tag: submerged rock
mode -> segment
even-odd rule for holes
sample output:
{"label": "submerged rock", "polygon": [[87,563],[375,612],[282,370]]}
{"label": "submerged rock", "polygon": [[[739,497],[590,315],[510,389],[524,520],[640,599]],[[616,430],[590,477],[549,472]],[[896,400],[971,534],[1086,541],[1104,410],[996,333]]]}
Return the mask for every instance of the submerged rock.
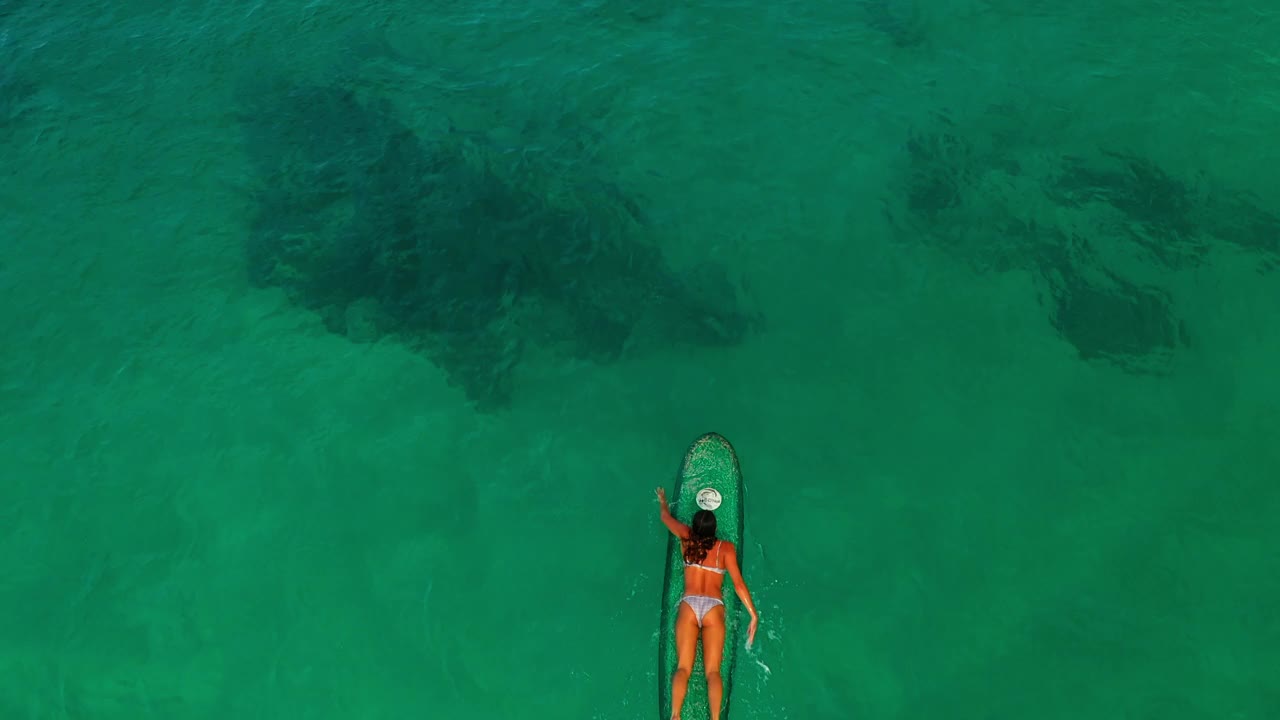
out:
{"label": "submerged rock", "polygon": [[713,346],[742,341],[756,319],[741,309],[722,268],[710,264],[693,282],[675,272],[645,232],[638,204],[605,178],[565,176],[563,168],[574,164],[487,142],[483,135],[455,131],[444,117],[430,136],[421,136],[397,120],[389,104],[340,87],[303,85],[262,89],[248,97],[242,119],[246,144],[258,174],[257,211],[245,245],[249,276],[256,284],[282,286],[294,300],[323,314],[330,328],[364,343],[392,333],[427,353],[479,408],[496,409],[511,402],[513,371],[531,342],[577,357],[609,362],[629,350],[671,342]]}

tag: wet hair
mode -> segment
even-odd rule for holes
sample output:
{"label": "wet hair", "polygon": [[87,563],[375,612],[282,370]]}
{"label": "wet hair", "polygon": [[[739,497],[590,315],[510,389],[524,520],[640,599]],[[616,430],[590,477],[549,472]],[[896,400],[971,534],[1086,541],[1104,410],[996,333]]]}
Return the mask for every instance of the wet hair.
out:
{"label": "wet hair", "polygon": [[717,525],[714,513],[707,510],[698,510],[694,515],[690,524],[691,533],[689,538],[685,540],[683,552],[685,561],[691,563],[699,563],[705,558],[711,547],[715,544]]}

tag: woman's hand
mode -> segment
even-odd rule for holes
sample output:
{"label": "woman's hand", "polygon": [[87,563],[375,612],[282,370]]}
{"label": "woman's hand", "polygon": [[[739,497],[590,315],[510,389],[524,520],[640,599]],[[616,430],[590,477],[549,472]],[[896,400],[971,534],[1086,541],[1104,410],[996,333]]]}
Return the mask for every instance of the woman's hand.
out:
{"label": "woman's hand", "polygon": [[656,489],[656,495],[658,498],[662,507],[667,507],[667,502],[664,489],[660,487]]}
{"label": "woman's hand", "polygon": [[753,643],[758,625],[758,615],[753,615],[748,630],[748,637],[746,645],[746,649],[750,649]]}

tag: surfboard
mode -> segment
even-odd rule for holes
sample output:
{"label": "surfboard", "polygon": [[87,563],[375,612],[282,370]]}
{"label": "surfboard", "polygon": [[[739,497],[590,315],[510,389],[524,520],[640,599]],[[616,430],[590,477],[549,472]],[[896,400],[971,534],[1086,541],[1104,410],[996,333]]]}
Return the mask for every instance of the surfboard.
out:
{"label": "surfboard", "polygon": [[[744,485],[737,455],[728,440],[716,433],[706,433],[692,442],[685,454],[668,500],[673,516],[687,525],[700,507],[716,513],[717,536],[736,545],[740,567],[743,562],[745,540]],[[683,558],[680,540],[669,534],[659,634],[658,709],[659,720],[671,720],[671,676],[677,665],[674,626],[684,586]],[[721,720],[728,720],[736,660],[746,637],[745,612],[726,573],[723,592],[726,609],[726,636],[721,672],[724,691]],[[708,720],[710,716],[700,640],[682,711],[682,720]]]}

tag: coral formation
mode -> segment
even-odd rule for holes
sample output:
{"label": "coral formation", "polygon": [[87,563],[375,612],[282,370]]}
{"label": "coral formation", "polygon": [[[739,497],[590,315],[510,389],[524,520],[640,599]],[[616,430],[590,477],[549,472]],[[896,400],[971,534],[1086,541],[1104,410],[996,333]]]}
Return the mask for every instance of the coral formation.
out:
{"label": "coral formation", "polygon": [[640,206],[607,177],[600,177],[575,158],[550,158],[535,149],[493,143],[482,133],[459,131],[442,117],[437,131],[418,133],[401,123],[388,102],[363,98],[345,87],[300,85],[260,89],[248,97],[243,118],[246,144],[258,172],[257,212],[245,247],[249,273],[255,284],[281,286],[298,302],[321,313],[332,330],[360,339],[394,335],[427,353],[478,406],[489,410],[507,405],[512,396],[512,372],[527,345],[536,344],[568,356],[608,362],[636,345],[678,342],[700,345],[728,345],[743,340],[758,318],[743,310],[720,268],[689,276],[671,268],[646,228]]}
{"label": "coral formation", "polygon": [[1057,157],[1026,164],[997,143],[984,150],[947,120],[936,132],[914,133],[907,140],[901,207],[925,240],[980,271],[1029,270],[1040,279],[1049,322],[1083,359],[1105,360],[1133,372],[1160,372],[1174,352],[1191,342],[1184,322],[1178,318],[1172,293],[1156,285],[1166,274],[1205,263],[1214,247],[1232,246],[1258,257],[1260,272],[1274,268],[1280,256],[1280,219],[1254,205],[1249,198],[1198,178],[1195,183],[1178,179],[1149,160],[1126,153],[1103,151],[1088,157]]}

